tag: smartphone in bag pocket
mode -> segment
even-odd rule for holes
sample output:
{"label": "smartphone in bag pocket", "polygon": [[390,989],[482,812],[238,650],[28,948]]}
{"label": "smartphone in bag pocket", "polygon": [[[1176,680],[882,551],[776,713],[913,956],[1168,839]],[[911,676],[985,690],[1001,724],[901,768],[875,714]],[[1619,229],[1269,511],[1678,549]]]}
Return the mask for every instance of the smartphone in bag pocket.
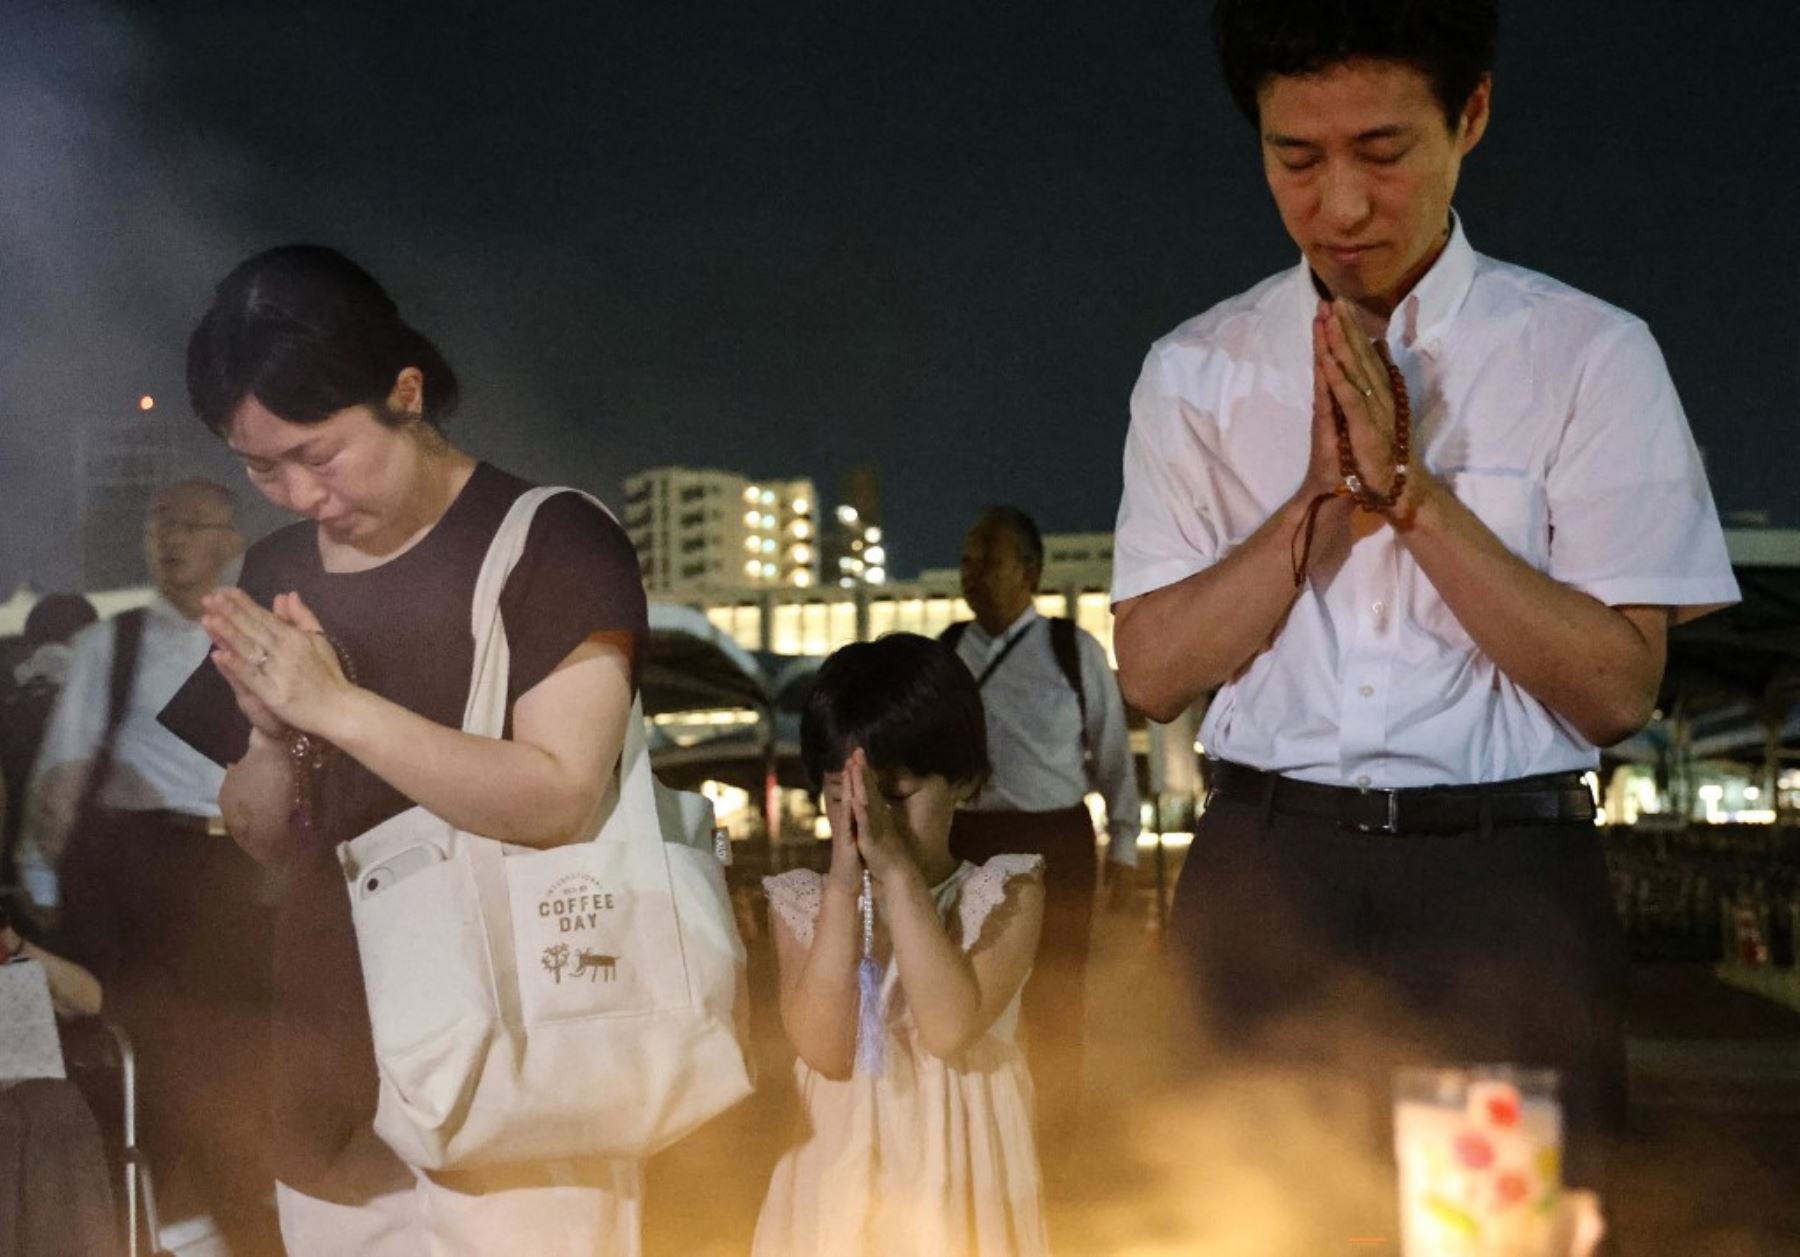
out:
{"label": "smartphone in bag pocket", "polygon": [[356,892],[358,900],[366,900],[387,890],[409,877],[444,861],[446,857],[442,851],[429,843],[421,843],[404,849],[363,873],[356,882]]}

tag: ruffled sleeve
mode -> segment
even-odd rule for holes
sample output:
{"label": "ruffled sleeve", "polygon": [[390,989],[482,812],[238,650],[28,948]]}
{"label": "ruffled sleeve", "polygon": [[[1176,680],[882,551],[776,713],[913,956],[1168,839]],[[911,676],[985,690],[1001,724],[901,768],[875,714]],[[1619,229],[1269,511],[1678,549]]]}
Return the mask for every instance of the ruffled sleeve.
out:
{"label": "ruffled sleeve", "polygon": [[816,920],[820,910],[822,879],[820,874],[812,870],[801,868],[763,879],[763,886],[771,911],[780,917],[797,941],[806,946],[812,942]]}
{"label": "ruffled sleeve", "polygon": [[1004,854],[995,856],[971,873],[964,883],[958,896],[957,917],[960,944],[965,952],[973,952],[983,942],[995,934],[1017,902],[1010,889],[1022,881],[1041,883],[1045,866],[1042,855]]}

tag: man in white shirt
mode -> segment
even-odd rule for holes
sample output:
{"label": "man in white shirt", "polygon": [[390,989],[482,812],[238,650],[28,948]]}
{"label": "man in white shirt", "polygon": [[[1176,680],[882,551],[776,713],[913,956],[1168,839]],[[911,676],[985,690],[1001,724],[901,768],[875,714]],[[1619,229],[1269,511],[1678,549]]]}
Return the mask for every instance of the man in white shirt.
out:
{"label": "man in white shirt", "polygon": [[167,700],[205,658],[210,644],[198,622],[200,597],[211,591],[242,548],[232,495],[220,485],[189,480],[159,492],[148,511],[144,536],[145,557],[157,592],[134,630],[124,615],[92,625],[73,638],[65,683],[47,724],[27,789],[23,860],[35,869],[55,869],[64,855],[81,798],[106,737],[116,645],[124,635],[138,634],[128,691],[112,741],[110,772],[96,786],[95,804],[110,811],[154,814],[202,833],[216,816],[222,770],[164,729],[155,718]]}
{"label": "man in white shirt", "polygon": [[998,506],[986,510],[965,538],[961,569],[962,589],[976,619],[951,626],[944,637],[978,680],[985,713],[991,776],[979,794],[958,811],[950,839],[957,856],[977,862],[1002,853],[1035,853],[1045,856],[1045,918],[1038,958],[1021,1001],[1040,1113],[1040,1145],[1049,1169],[1069,1153],[1078,1127],[1085,979],[1096,878],[1096,839],[1084,799],[1091,789],[1103,796],[1108,816],[1108,865],[1121,880],[1131,877],[1140,825],[1139,799],[1123,703],[1102,645],[1068,620],[1045,620],[1033,606],[1044,560],[1041,534],[1032,518],[1014,507]]}
{"label": "man in white shirt", "polygon": [[261,1038],[256,1017],[268,984],[268,922],[254,865],[225,834],[216,804],[223,771],[161,726],[156,716],[209,653],[209,640],[199,624],[200,600],[226,577],[243,546],[233,493],[210,481],[189,479],[157,493],[146,515],[142,546],[157,597],[145,608],[94,624],[74,637],[68,677],[50,717],[27,790],[21,865],[36,900],[60,907],[56,935],[62,951],[93,970],[106,985],[108,1013],[126,1025],[138,1050],[146,1144],[168,1217],[205,1209],[245,1252],[267,1240],[261,1121]]}
{"label": "man in white shirt", "polygon": [[1503,1060],[1561,1070],[1573,1180],[1594,1179],[1598,1138],[1623,1119],[1622,946],[1582,773],[1650,716],[1663,671],[1667,628],[1738,598],[1701,462],[1661,356],[1642,321],[1544,276],[1476,254],[1450,207],[1461,162],[1488,127],[1497,14],[1493,0],[1322,6],[1298,0],[1217,0],[1213,28],[1228,86],[1258,133],[1266,178],[1302,263],[1180,326],[1152,348],[1134,393],[1115,550],[1116,648],[1128,699],[1157,719],[1218,688],[1202,727],[1211,796],[1178,890],[1171,931],[1211,1045],[1320,1063],[1341,1055],[1373,1080],[1398,1059]]}

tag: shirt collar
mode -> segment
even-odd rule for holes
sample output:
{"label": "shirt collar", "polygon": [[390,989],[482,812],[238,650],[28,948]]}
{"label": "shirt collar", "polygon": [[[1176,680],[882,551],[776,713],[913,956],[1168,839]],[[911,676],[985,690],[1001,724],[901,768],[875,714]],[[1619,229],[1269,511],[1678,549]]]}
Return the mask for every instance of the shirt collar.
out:
{"label": "shirt collar", "polygon": [[1465,235],[1459,216],[1452,213],[1452,226],[1449,240],[1439,257],[1394,311],[1389,323],[1388,342],[1409,347],[1422,346],[1428,356],[1436,352],[1435,346],[1464,302],[1472,286],[1476,270],[1476,256]]}
{"label": "shirt collar", "polygon": [[169,599],[157,592],[146,606],[147,614],[151,620],[178,627],[197,626],[198,619],[189,620]]}
{"label": "shirt collar", "polygon": [[[1397,307],[1390,318],[1387,339],[1390,346],[1421,347],[1429,357],[1436,353],[1436,345],[1463,304],[1474,282],[1477,258],[1465,235],[1460,217],[1453,211],[1450,237],[1439,257]],[[1303,256],[1295,271],[1292,289],[1301,327],[1308,329],[1319,299],[1309,264]]]}
{"label": "shirt collar", "polygon": [[[997,648],[1017,637],[1027,629],[1040,617],[1034,605],[1029,604],[1018,617],[999,633],[988,639],[990,647]],[[985,636],[985,630],[981,628],[979,621],[973,621],[974,628]]]}

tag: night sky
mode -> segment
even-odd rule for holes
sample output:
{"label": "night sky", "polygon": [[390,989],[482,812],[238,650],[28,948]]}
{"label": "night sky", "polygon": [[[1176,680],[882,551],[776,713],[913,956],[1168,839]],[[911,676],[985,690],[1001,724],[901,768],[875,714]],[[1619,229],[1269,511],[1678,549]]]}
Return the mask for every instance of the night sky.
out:
{"label": "night sky", "polygon": [[[1149,343],[1178,322],[1294,260],[1266,194],[1249,127],[1233,110],[1215,71],[1202,4],[626,4],[160,3],[135,7],[8,0],[0,17],[0,501],[0,597],[26,577],[43,589],[73,580],[72,431],[83,417],[131,411],[143,391],[186,414],[180,356],[213,282],[253,249],[300,238],[336,244],[369,267],[460,369],[467,399],[451,430],[470,449],[532,477],[577,482],[613,498],[624,474],[666,461],[815,478],[829,501],[844,470],[866,461],[880,468],[895,570],[953,564],[964,525],[985,501],[1015,500],[1052,531],[1111,528],[1130,387]],[[1492,129],[1466,166],[1458,204],[1477,249],[1554,275],[1646,317],[1670,362],[1725,511],[1758,509],[1800,525],[1800,268],[1792,242],[1800,215],[1800,39],[1792,0],[1510,0]],[[195,459],[234,476],[194,421]]]}

